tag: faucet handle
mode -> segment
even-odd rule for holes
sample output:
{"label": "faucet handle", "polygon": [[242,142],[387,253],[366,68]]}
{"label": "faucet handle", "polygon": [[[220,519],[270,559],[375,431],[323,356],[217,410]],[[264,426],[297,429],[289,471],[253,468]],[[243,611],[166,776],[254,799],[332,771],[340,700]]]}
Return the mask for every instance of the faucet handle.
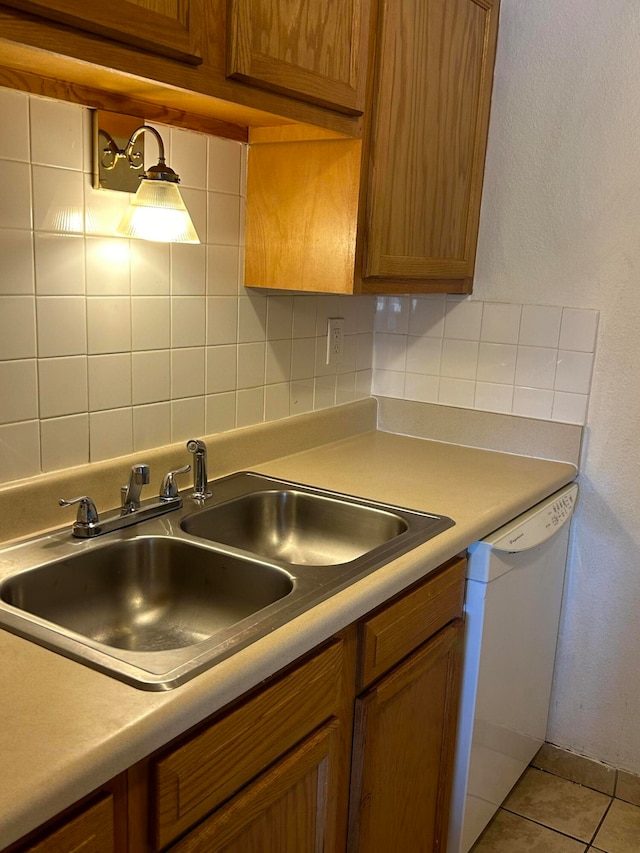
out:
{"label": "faucet handle", "polygon": [[77,518],[73,528],[75,530],[79,529],[88,530],[98,524],[99,518],[94,502],[89,496],[80,496],[70,500],[60,499],[58,504],[62,507],[66,507],[78,504]]}
{"label": "faucet handle", "polygon": [[168,501],[176,499],[179,493],[175,479],[176,475],[183,474],[190,472],[191,468],[191,464],[187,464],[173,471],[169,471],[163,478],[160,490],[159,497],[161,501]]}

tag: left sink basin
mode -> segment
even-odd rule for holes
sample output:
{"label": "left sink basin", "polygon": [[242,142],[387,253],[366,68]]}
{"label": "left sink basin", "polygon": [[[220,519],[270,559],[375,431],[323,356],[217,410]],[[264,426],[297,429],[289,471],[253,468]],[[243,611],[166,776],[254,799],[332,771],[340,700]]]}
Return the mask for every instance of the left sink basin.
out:
{"label": "left sink basin", "polygon": [[212,658],[219,660],[242,647],[262,621],[267,631],[273,608],[289,596],[297,585],[295,579],[281,567],[165,536],[136,536],[98,545],[10,575],[0,584],[0,624],[20,635],[146,689],[158,690],[176,686],[211,665]]}
{"label": "left sink basin", "polygon": [[289,594],[294,586],[289,575],[276,567],[193,546],[183,541],[160,537],[142,537],[109,544],[14,576],[0,585],[0,598],[7,604],[110,647],[132,651],[163,651],[191,646],[202,642],[225,627],[236,623]]}

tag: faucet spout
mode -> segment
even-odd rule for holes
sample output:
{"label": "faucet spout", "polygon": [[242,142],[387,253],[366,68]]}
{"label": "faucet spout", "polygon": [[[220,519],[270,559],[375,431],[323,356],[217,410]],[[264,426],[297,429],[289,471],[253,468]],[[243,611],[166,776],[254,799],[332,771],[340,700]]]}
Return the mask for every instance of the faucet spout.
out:
{"label": "faucet spout", "polygon": [[208,488],[207,459],[207,448],[204,441],[197,439],[190,439],[186,446],[188,451],[193,454],[194,486],[192,497],[198,500],[203,500],[211,496],[212,492]]}
{"label": "faucet spout", "polygon": [[122,509],[123,513],[135,512],[140,509],[140,499],[143,486],[149,483],[149,466],[144,464],[138,464],[131,467],[128,485],[121,487],[122,505]]}

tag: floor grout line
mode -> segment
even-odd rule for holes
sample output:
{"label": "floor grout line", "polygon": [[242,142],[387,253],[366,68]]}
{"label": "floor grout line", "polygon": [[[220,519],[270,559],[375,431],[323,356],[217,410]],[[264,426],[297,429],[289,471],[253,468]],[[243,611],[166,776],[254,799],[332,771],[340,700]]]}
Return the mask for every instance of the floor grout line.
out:
{"label": "floor grout line", "polygon": [[[507,809],[504,805],[500,807],[502,810],[522,819],[530,822],[564,837],[582,844],[589,845],[593,843],[594,834],[591,841],[590,841],[571,835],[556,828],[543,823],[528,816],[523,815],[508,808]],[[610,806],[608,806],[606,811],[608,811]],[[599,829],[600,824],[598,824]]]}

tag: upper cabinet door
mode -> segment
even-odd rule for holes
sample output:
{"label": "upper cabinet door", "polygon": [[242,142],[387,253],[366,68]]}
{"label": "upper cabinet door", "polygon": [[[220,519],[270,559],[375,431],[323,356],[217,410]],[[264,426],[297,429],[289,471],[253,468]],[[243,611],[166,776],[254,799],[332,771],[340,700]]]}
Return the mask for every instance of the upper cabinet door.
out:
{"label": "upper cabinet door", "polygon": [[277,92],[352,115],[358,115],[364,111],[369,42],[369,31],[371,0],[229,0],[229,39],[227,59],[227,76]]}
{"label": "upper cabinet door", "polygon": [[7,0],[6,5],[89,32],[192,64],[200,64],[202,60],[200,44],[203,0],[106,0],[55,0],[45,3],[38,0]]}
{"label": "upper cabinet door", "polygon": [[380,290],[375,280],[402,282],[439,281],[441,290],[445,281],[457,280],[460,290],[470,290],[474,267],[497,34],[499,0],[381,0],[381,16],[377,56],[377,78],[374,88],[367,196],[367,230],[363,289]]}

